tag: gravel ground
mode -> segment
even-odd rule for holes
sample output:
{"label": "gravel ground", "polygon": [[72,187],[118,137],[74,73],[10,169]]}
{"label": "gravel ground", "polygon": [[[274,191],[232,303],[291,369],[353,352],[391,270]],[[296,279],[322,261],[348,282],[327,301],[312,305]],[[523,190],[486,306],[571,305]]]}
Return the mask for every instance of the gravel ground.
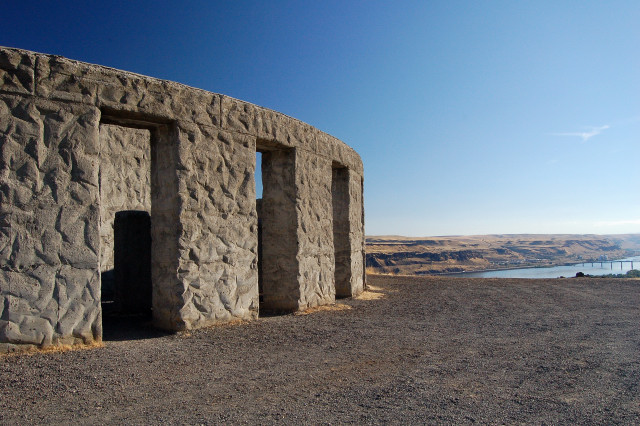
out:
{"label": "gravel ground", "polygon": [[340,300],[343,309],[302,315],[271,316],[249,323],[221,326],[189,333],[163,334],[142,325],[105,324],[105,348],[0,357],[0,424],[101,424],[322,423],[573,423],[640,424],[640,281],[605,279],[514,280],[507,279],[419,278],[370,276],[369,300]]}

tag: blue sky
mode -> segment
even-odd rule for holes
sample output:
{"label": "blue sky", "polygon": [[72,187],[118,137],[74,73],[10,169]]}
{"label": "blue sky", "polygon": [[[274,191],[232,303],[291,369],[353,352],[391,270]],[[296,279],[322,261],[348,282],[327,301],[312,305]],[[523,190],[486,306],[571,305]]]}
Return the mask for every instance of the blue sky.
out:
{"label": "blue sky", "polygon": [[10,2],[0,16],[0,45],[50,53],[170,80],[242,99],[289,114],[341,139],[361,153],[365,166],[366,233],[370,235],[390,234],[419,236],[498,233],[640,233],[640,1],[342,1],[268,1]]}

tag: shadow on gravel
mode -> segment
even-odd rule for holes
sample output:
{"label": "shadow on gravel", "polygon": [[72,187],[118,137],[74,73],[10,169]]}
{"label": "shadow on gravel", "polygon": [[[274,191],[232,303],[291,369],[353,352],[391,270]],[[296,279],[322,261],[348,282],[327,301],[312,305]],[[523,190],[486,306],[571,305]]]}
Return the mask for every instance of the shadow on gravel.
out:
{"label": "shadow on gravel", "polygon": [[157,329],[152,326],[151,320],[143,316],[107,316],[103,318],[103,341],[121,341],[140,340],[158,338],[172,334],[172,333]]}
{"label": "shadow on gravel", "polygon": [[259,312],[259,318],[278,317],[290,315],[291,315],[295,312],[293,312],[289,310],[269,310],[261,309]]}

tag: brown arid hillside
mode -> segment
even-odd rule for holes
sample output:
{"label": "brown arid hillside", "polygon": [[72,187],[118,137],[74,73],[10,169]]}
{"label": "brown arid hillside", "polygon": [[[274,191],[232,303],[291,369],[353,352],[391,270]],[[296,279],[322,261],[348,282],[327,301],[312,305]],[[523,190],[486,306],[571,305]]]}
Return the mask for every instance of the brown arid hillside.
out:
{"label": "brown arid hillside", "polygon": [[550,266],[602,259],[617,259],[640,253],[640,234],[606,235],[544,234],[505,234],[501,235],[456,236],[416,238],[395,236],[370,236],[366,238],[367,247],[366,264],[368,273],[377,273],[407,275],[421,275],[541,266]]}

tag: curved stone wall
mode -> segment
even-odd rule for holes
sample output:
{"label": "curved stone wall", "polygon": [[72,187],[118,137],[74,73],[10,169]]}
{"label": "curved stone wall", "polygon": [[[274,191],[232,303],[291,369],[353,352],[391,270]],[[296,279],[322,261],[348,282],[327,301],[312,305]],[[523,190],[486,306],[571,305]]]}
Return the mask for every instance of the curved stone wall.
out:
{"label": "curved stone wall", "polygon": [[[236,318],[254,319],[261,310],[291,311],[334,302],[337,296],[352,296],[364,290],[363,166],[357,153],[339,140],[291,117],[239,100],[174,83],[56,56],[0,47],[0,349],[9,350],[17,345],[42,346],[93,342],[102,338],[102,313],[108,308],[123,313],[124,303],[105,304],[107,295],[131,293],[125,281],[112,278],[140,267],[133,254],[125,269],[113,262],[113,247],[136,236],[114,234],[114,216],[119,211],[141,211],[150,214],[150,240],[150,255],[151,309],[154,325],[169,330],[193,329]],[[263,197],[258,218],[254,175],[257,151],[262,152]]]}

